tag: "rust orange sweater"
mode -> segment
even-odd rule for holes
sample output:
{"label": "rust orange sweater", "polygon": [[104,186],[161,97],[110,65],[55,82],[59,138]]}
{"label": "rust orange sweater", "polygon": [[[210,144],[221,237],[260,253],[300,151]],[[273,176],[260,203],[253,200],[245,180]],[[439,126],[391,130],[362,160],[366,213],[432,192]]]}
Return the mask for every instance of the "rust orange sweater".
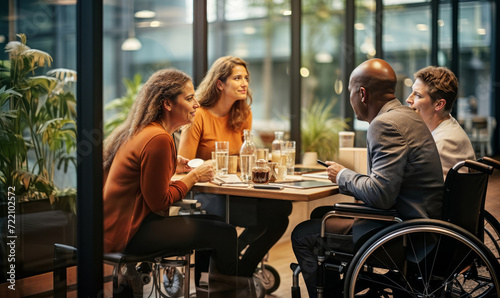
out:
{"label": "rust orange sweater", "polygon": [[180,181],[170,182],[171,178],[175,173],[177,162],[177,157],[172,136],[166,132],[160,124],[154,122],[150,124],[124,144],[118,150],[108,173],[104,173],[105,177],[103,192],[104,226],[104,252],[117,252],[122,251],[138,229],[145,217],[151,212],[159,212],[167,210],[172,203],[184,197],[188,190],[186,184]]}
{"label": "rust orange sweater", "polygon": [[187,140],[179,150],[179,155],[189,159],[198,158],[205,160],[211,159],[211,152],[215,150],[215,141],[229,141],[229,155],[239,155],[244,139],[243,132],[245,129],[250,131],[252,124],[252,113],[250,112],[241,129],[238,132],[232,131],[228,124],[228,116],[220,117],[214,115],[204,108],[199,108],[196,112],[196,116],[193,123],[186,129],[187,136]]}

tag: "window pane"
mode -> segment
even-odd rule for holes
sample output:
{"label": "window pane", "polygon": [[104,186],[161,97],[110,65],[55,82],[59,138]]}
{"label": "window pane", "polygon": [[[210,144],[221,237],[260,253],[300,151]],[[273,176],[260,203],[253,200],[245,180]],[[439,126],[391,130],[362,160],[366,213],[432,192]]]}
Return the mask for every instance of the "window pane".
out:
{"label": "window pane", "polygon": [[459,69],[458,77],[460,89],[459,93],[457,117],[466,117],[470,115],[490,116],[491,110],[490,89],[491,91],[491,42],[492,30],[491,26],[492,22],[491,15],[492,8],[490,2],[479,1],[473,2],[461,2],[459,6]]}
{"label": "window pane", "polygon": [[426,66],[430,65],[431,59],[431,9],[429,1],[403,1],[384,1],[383,42],[384,56],[385,60],[389,62],[398,76],[398,85],[396,89],[396,95],[400,101],[404,102],[407,97],[411,92],[411,88],[414,72]]}
{"label": "window pane", "polygon": [[[15,288],[15,297],[33,296],[33,290],[15,283],[14,279],[21,279],[53,271],[54,257],[54,242],[74,246],[76,242],[76,162],[76,5],[58,5],[56,1],[19,0],[15,1],[1,1],[0,10],[0,204],[5,212],[0,218],[0,226],[10,229],[0,233],[3,243],[12,243],[13,246],[1,245],[0,252],[5,261],[0,262],[0,280],[12,279],[8,283]],[[11,52],[6,52],[8,42]]]}
{"label": "window pane", "polygon": [[331,0],[320,3],[313,1],[304,1],[303,7],[302,32],[302,68],[301,72],[302,78],[302,107],[309,107],[313,102],[324,101],[335,101],[334,114],[338,116],[340,112],[341,100],[341,94],[348,87],[342,80],[342,63],[344,55],[344,24],[345,20],[344,5],[344,1]]}
{"label": "window pane", "polygon": [[[142,82],[146,81],[152,73],[159,69],[169,67],[176,67],[192,76],[192,60],[193,55],[192,46],[192,16],[193,10],[192,1],[179,0],[171,1],[146,1],[140,0],[116,1],[104,0],[104,21],[103,44],[104,104],[124,95],[126,91],[122,79],[131,79],[137,74],[142,75]],[[111,116],[108,111],[105,120]]]}
{"label": "window pane", "polygon": [[375,0],[357,0],[356,3],[355,22],[354,27],[355,31],[355,52],[356,60],[355,64],[356,66],[368,59],[374,58],[376,54],[375,45]]}
{"label": "window pane", "polygon": [[209,67],[219,57],[229,55],[241,58],[247,62],[251,76],[250,86],[253,93],[252,111],[253,115],[253,127],[266,141],[274,139],[273,130],[289,130],[290,92],[288,71],[290,56],[290,1],[281,1],[277,3],[262,3],[258,1],[240,0],[236,1],[226,1],[226,6],[217,6],[217,1],[208,1],[208,53]]}

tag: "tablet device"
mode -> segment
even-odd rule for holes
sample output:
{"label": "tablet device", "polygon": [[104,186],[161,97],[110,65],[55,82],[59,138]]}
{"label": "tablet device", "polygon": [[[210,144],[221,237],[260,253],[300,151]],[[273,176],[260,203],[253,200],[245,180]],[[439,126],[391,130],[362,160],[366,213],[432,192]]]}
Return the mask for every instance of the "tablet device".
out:
{"label": "tablet device", "polygon": [[301,175],[305,173],[321,172],[325,170],[321,168],[299,167],[295,167],[294,170],[294,174],[297,175]]}
{"label": "tablet device", "polygon": [[280,185],[284,187],[295,188],[299,188],[304,189],[308,188],[325,187],[329,187],[338,185],[329,181],[328,181],[307,180],[306,180],[301,181],[289,182],[281,184],[277,184],[275,185]]}

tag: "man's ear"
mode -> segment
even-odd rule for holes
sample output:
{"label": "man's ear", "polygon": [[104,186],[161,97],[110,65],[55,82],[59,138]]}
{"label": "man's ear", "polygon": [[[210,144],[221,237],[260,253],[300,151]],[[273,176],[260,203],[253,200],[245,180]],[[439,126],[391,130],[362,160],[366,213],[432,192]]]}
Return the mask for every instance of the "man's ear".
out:
{"label": "man's ear", "polygon": [[365,88],[364,87],[360,87],[359,93],[360,91],[360,96],[361,102],[366,103],[367,97],[367,92]]}

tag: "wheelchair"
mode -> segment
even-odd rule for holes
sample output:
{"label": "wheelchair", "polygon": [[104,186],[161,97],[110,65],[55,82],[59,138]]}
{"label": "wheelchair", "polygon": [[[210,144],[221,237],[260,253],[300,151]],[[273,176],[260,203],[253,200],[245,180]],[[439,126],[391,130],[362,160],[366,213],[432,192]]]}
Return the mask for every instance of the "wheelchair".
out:
{"label": "wheelchair", "polygon": [[[496,259],[500,262],[500,224],[498,220],[490,213],[485,209],[484,218],[484,242],[487,247],[494,255]],[[494,167],[495,169],[500,170],[500,162],[488,157],[484,157],[479,159],[477,161]]]}
{"label": "wheelchair", "polygon": [[[429,219],[417,219],[402,221],[394,210],[382,210],[355,203],[336,203],[332,211],[325,214],[322,220],[321,235],[317,247],[318,251],[317,262],[318,266],[316,291],[319,298],[324,297],[325,284],[333,282],[325,279],[325,270],[334,270],[340,277],[336,296],[351,297],[500,297],[500,263],[489,247],[498,249],[498,221],[484,210],[488,177],[493,171],[493,166],[487,164],[489,160],[472,161],[466,160],[455,165],[449,172],[446,178],[444,190],[443,210],[441,220]],[[394,222],[371,236],[352,253],[333,249],[326,244],[329,236],[325,229],[326,221],[333,217],[345,217]],[[298,286],[298,276],[301,268],[296,264],[291,264],[294,272],[292,291],[292,298],[300,298],[300,290]],[[458,170],[463,167],[469,168],[469,173],[459,173]]]}

